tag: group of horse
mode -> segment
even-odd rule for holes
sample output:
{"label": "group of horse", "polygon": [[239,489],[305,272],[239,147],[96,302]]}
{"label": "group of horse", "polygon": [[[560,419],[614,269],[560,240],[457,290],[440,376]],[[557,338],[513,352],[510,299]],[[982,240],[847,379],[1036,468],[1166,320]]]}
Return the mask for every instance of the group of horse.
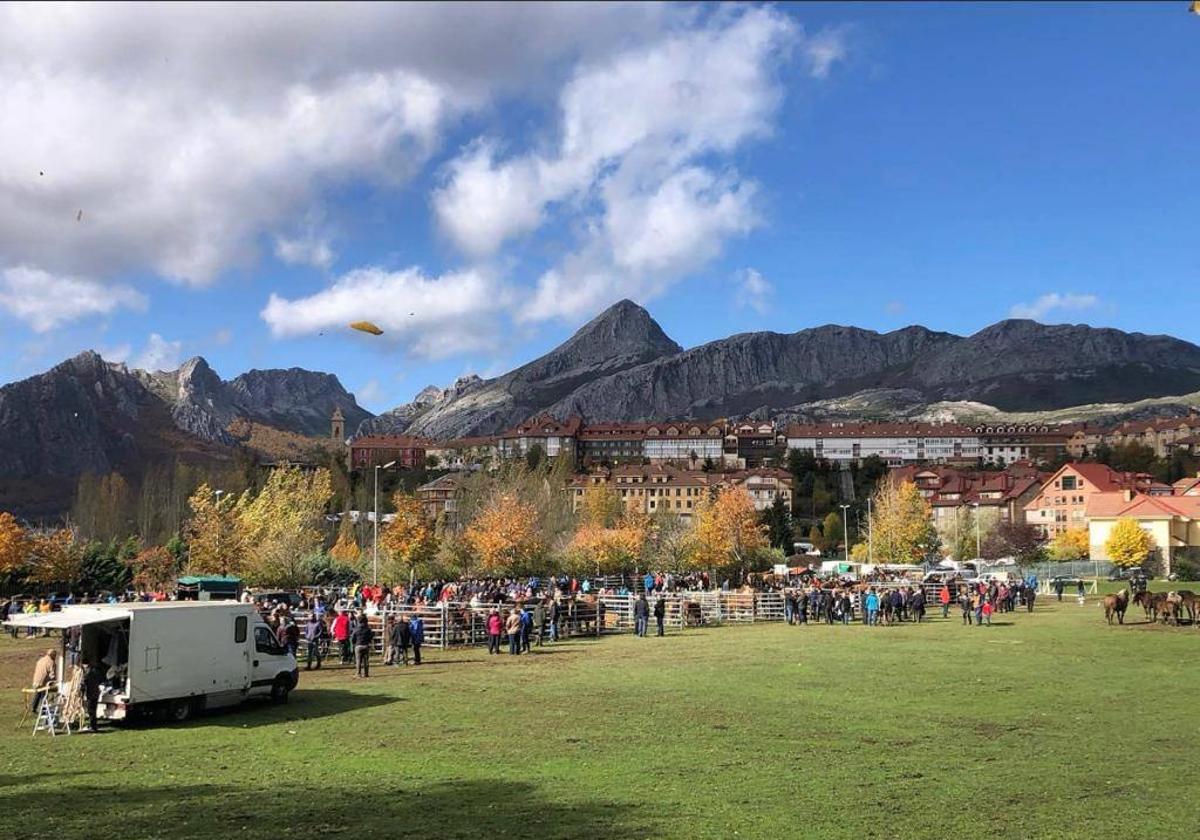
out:
{"label": "group of horse", "polygon": [[[1200,612],[1200,596],[1189,590],[1174,591],[1153,593],[1148,591],[1140,591],[1133,595],[1132,603],[1143,607],[1148,622],[1153,623],[1161,621],[1165,624],[1172,623],[1179,626],[1185,613],[1189,624],[1197,627],[1197,617]],[[1130,593],[1128,589],[1104,597],[1104,603],[1106,622],[1111,625],[1115,617],[1118,624],[1123,624],[1126,610],[1130,603]]]}

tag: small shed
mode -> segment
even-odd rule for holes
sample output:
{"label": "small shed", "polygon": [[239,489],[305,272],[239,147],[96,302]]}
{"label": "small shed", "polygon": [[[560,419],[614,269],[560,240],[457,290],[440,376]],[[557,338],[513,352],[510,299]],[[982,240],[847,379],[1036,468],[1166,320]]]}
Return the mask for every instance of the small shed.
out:
{"label": "small shed", "polygon": [[236,576],[214,575],[205,576],[185,576],[178,579],[177,593],[180,600],[237,600],[241,594],[242,586],[242,579]]}

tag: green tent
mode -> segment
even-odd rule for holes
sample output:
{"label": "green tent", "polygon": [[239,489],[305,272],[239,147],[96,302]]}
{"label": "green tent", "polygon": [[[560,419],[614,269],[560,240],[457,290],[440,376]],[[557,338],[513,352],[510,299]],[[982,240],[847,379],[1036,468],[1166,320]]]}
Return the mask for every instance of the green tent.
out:
{"label": "green tent", "polygon": [[242,587],[242,579],[235,576],[214,575],[200,576],[189,575],[179,578],[177,589],[178,597],[182,600],[236,600],[240,595]]}

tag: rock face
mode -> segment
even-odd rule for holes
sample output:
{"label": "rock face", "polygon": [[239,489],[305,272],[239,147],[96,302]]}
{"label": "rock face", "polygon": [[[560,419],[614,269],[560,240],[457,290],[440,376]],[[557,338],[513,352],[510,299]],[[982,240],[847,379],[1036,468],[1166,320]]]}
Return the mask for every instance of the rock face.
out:
{"label": "rock face", "polygon": [[336,376],[297,368],[283,370],[252,370],[235,378],[229,385],[234,404],[243,416],[266,425],[305,435],[323,437],[329,434],[331,417],[336,407],[341,409],[348,429],[353,429],[373,415],[356,404],[355,398],[345,390]]}
{"label": "rock face", "polygon": [[332,375],[295,369],[283,371],[252,371],[226,384],[201,357],[190,360],[177,371],[149,373],[107,363],[95,352],[85,352],[39,375],[0,388],[0,503],[29,510],[28,497],[38,493],[50,512],[68,507],[74,479],[86,473],[105,474],[114,470],[132,479],[156,459],[228,460],[235,440],[227,428],[238,419],[302,435],[326,437],[334,407],[340,407],[348,425],[360,423],[370,417]]}
{"label": "rock face", "polygon": [[1200,347],[1174,338],[1077,325],[1050,326],[1024,320],[1005,320],[966,338],[914,326],[883,334],[851,327],[825,326],[787,334],[765,332],[736,335],[683,352],[640,307],[625,300],[599,316],[558,349],[506,375],[458,391],[448,388],[427,405],[418,401],[377,418],[359,431],[403,431],[437,437],[495,433],[543,410],[560,417],[576,414],[590,420],[707,419],[724,416],[771,416],[819,418],[843,415],[875,417],[920,411],[923,406],[946,401],[977,402],[1005,411],[1044,411],[1092,403],[1123,403],[1152,397],[1177,396],[1200,390]]}
{"label": "rock face", "polygon": [[[460,381],[426,410],[414,410],[412,403],[392,418],[396,423],[388,428],[375,422],[362,428],[362,432],[399,432],[441,438],[498,432],[567,397],[578,389],[606,376],[680,353],[682,348],[668,337],[644,309],[629,301],[621,301],[599,315],[553,351],[496,379]],[[404,421],[403,412],[409,412],[412,419]]]}

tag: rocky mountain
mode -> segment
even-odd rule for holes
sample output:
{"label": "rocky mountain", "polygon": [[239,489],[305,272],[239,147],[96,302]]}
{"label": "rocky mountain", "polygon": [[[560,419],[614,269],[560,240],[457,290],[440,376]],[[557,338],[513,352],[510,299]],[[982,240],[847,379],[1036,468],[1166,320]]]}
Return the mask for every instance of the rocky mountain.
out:
{"label": "rocky mountain", "polygon": [[328,437],[333,409],[341,408],[349,429],[371,417],[332,375],[298,369],[251,371],[225,383],[201,357],[187,361],[178,371],[150,373],[107,362],[89,350],[43,373],[0,388],[0,501],[5,507],[55,511],[68,507],[75,479],[86,473],[105,474],[116,470],[132,480],[155,461],[229,461],[233,446],[268,437],[271,430],[296,438]]}
{"label": "rocky mountain", "polygon": [[[913,326],[886,333],[829,324],[788,334],[761,332],[736,335],[684,351],[666,336],[645,310],[625,300],[600,315],[558,349],[504,376],[440,394],[430,404],[410,403],[363,426],[360,431],[403,431],[437,437],[495,433],[543,410],[560,417],[576,414],[591,420],[637,420],[734,416],[775,416],[809,418],[917,416],[933,405],[973,404],[993,412],[1047,411],[1088,404],[1117,403],[1180,395],[1200,390],[1200,348],[1175,338],[1076,325],[1045,325],[1026,320],[1006,320],[966,337]],[[953,416],[945,407],[937,416]]]}
{"label": "rocky mountain", "polygon": [[297,368],[249,371],[228,382],[222,380],[202,357],[187,360],[177,371],[152,373],[134,371],[144,384],[169,405],[174,421],[179,428],[206,441],[228,445],[235,443],[227,428],[234,420],[242,419],[295,434],[324,438],[329,433],[331,416],[336,408],[341,408],[348,429],[353,429],[373,415],[356,404],[354,396],[345,390],[336,376]]}
{"label": "rocky mountain", "polygon": [[682,348],[668,337],[644,309],[629,301],[620,301],[578,330],[572,337],[551,352],[500,377],[488,380],[458,381],[448,394],[442,394],[427,407],[408,404],[359,428],[361,433],[395,433],[401,431],[436,438],[495,432],[515,424],[546,407],[555,404],[597,380],[682,352]]}

